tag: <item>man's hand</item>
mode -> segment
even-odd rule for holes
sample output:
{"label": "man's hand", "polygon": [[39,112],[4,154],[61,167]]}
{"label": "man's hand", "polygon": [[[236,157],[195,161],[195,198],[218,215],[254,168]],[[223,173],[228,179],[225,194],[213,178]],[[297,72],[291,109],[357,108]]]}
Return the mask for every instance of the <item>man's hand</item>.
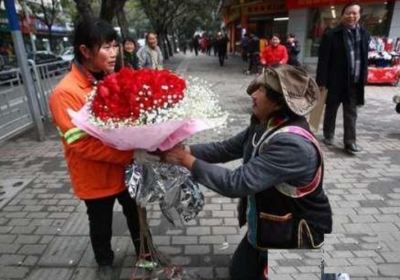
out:
{"label": "man's hand", "polygon": [[190,152],[190,148],[183,146],[179,145],[181,146],[176,146],[170,150],[167,151],[163,153],[163,160],[168,163],[185,167],[190,170],[191,170],[194,162],[196,158],[191,155]]}

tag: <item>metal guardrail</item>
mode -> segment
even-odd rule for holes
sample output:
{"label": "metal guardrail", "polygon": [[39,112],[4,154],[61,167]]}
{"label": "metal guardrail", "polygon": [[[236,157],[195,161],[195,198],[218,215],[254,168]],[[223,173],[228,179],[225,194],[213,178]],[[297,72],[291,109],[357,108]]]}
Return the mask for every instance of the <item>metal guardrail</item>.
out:
{"label": "metal guardrail", "polygon": [[[0,72],[0,143],[18,134],[22,133],[33,126],[33,120],[28,106],[28,102],[23,85],[23,81],[19,69],[16,69]],[[48,106],[48,98],[54,88],[59,81],[69,69],[69,63],[65,61],[59,61],[43,64],[36,65],[33,60],[28,60],[31,71],[30,71],[34,82],[33,86],[40,105],[40,114],[43,120],[48,120],[50,117],[50,112]]]}

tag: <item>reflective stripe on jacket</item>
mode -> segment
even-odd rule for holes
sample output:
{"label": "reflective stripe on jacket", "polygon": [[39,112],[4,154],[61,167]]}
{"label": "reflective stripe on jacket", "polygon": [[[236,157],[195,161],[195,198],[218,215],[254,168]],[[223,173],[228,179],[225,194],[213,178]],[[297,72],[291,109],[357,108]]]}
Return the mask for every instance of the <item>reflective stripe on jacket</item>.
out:
{"label": "reflective stripe on jacket", "polygon": [[78,111],[83,107],[86,102],[86,96],[92,90],[92,86],[90,82],[84,74],[80,72],[75,63],[70,71],[61,81],[54,90],[49,99],[49,106],[56,126],[62,139],[67,163],[72,185],[76,196],[82,199],[92,199],[110,196],[121,192],[125,189],[124,178],[125,166],[129,164],[133,156],[133,151],[120,151],[104,145],[101,141],[87,134],[78,128],[72,122],[66,110],[70,109]]}

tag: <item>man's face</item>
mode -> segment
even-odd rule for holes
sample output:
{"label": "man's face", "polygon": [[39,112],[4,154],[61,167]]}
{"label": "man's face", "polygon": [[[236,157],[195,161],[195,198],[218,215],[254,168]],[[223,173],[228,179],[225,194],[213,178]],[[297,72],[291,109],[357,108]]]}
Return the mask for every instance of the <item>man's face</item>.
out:
{"label": "man's face", "polygon": [[155,34],[149,34],[148,36],[148,40],[147,42],[150,48],[155,49],[157,45],[157,38]]}
{"label": "man's face", "polygon": [[354,5],[347,8],[346,9],[343,14],[341,18],[341,21],[345,26],[350,27],[354,27],[359,21],[361,16],[360,13],[361,7],[358,5]]}

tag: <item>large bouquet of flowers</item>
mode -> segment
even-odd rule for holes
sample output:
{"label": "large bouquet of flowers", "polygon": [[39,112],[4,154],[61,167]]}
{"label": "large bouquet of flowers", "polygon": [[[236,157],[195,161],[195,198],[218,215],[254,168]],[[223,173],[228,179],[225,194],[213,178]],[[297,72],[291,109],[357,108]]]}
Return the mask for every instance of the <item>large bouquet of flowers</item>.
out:
{"label": "large bouquet of flowers", "polygon": [[69,111],[74,124],[91,135],[101,140],[108,145],[120,150],[143,149],[150,151],[154,151],[158,149],[162,151],[167,150],[197,132],[219,126],[226,121],[226,115],[222,112],[215,95],[206,84],[194,79],[189,80],[189,85],[180,77],[166,70],[162,71],[147,69],[137,71],[124,67],[120,72],[106,77],[88,96],[88,103],[79,112]]}
{"label": "large bouquet of flowers", "polygon": [[[88,96],[88,102],[79,112],[69,111],[72,121],[76,126],[110,146],[120,150],[144,149],[148,151],[167,150],[173,147],[199,131],[217,127],[225,123],[227,115],[222,112],[216,96],[207,84],[197,79],[191,79],[187,82],[172,72],[165,70],[160,71],[147,69],[136,71],[124,67],[120,72],[108,76],[96,86]],[[159,265],[171,268],[167,259],[155,249],[151,241],[151,235],[146,220],[146,213],[145,206],[150,202],[159,202],[165,216],[171,223],[176,224],[178,215],[182,220],[188,221],[196,216],[202,209],[204,202],[204,198],[196,183],[192,180],[188,171],[183,168],[161,163],[150,164],[134,164],[127,169],[126,176],[126,181],[130,194],[138,203],[140,210],[142,253],[150,253],[151,261],[146,263],[139,259],[139,265],[149,268],[153,268]]]}

